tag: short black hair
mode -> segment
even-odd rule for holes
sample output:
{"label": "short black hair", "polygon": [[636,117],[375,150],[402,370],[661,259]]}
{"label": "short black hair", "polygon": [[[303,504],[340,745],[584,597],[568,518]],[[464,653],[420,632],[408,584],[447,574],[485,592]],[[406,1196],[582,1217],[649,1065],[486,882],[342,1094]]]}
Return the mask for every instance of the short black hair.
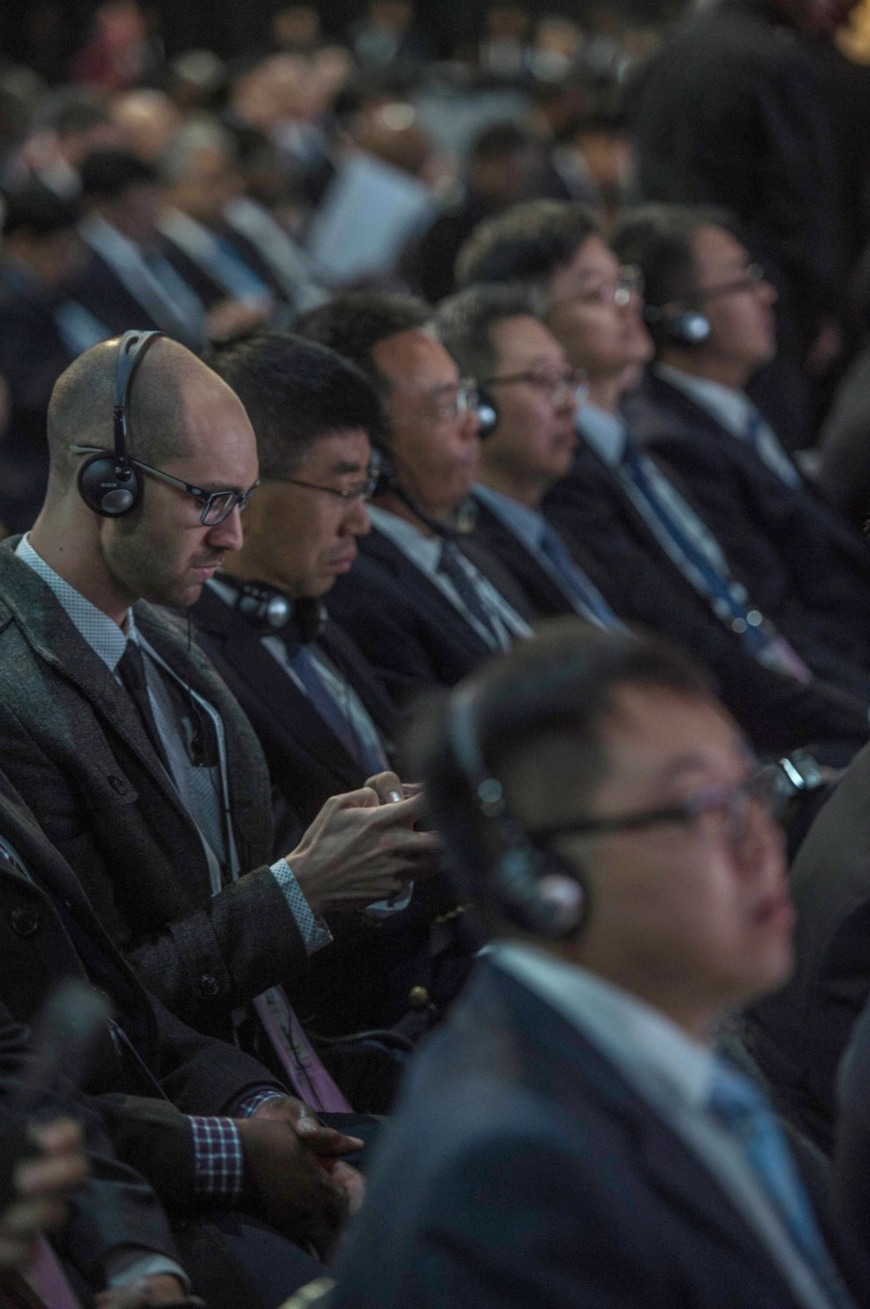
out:
{"label": "short black hair", "polygon": [[[643,274],[645,299],[648,306],[659,308],[673,303],[691,307],[697,303],[697,280],[692,245],[694,234],[702,226],[719,226],[737,237],[734,221],[727,211],[716,207],[650,203],[627,211],[618,223],[611,239],[611,245],[622,263],[637,265]],[[660,324],[652,320],[649,325],[657,347],[664,339]]]}
{"label": "short black hair", "polygon": [[413,296],[372,291],[340,293],[328,302],[301,315],[293,323],[293,331],[300,336],[326,346],[352,362],[367,376],[382,398],[388,398],[391,388],[390,380],[378,369],[371,354],[378,343],[404,332],[423,328],[431,322],[433,310],[422,300]]}
{"label": "short black hair", "polygon": [[81,216],[81,206],[74,200],[60,197],[39,183],[28,183],[5,194],[3,204],[2,237],[7,238],[22,232],[36,238],[46,238],[75,227]]}
{"label": "short black hair", "polygon": [[482,380],[492,377],[498,362],[498,353],[492,338],[492,330],[502,321],[520,316],[539,317],[540,301],[524,284],[478,284],[467,288],[443,300],[438,307],[434,322],[439,339],[454,359],[463,374]]}
{"label": "short black hair", "polygon": [[385,413],[376,392],[361,370],[328,348],[285,331],[259,332],[216,351],[207,363],[236,392],[245,407],[256,435],[261,478],[266,479],[292,474],[318,439],[334,433],[362,428],[376,447],[384,443]]}
{"label": "short black hair", "polygon": [[130,152],[116,149],[100,149],[92,152],[83,162],[80,175],[83,193],[90,198],[114,200],[134,186],[156,184],[157,174],[155,169]]}
{"label": "short black hair", "polygon": [[547,282],[557,270],[569,263],[579,248],[590,236],[601,236],[601,228],[592,211],[569,202],[541,199],[519,204],[481,223],[462,247],[456,260],[456,283],[461,287],[477,282],[532,281]]}
{"label": "short black hair", "polygon": [[473,163],[505,158],[513,156],[535,144],[537,139],[529,129],[522,127],[512,120],[489,124],[475,138],[469,150],[469,160]]}
{"label": "short black hair", "polygon": [[[604,730],[617,712],[617,694],[628,686],[660,689],[709,701],[714,693],[708,675],[685,652],[654,635],[603,631],[573,616],[541,623],[535,640],[517,643],[507,655],[490,662],[433,705],[414,726],[415,750],[412,765],[424,780],[430,813],[447,844],[448,865],[459,883],[459,892],[486,907],[493,888],[488,876],[500,838],[494,824],[482,815],[479,798],[456,741],[450,713],[462,695],[465,712],[474,714],[473,736],[486,772],[503,785],[510,811],[524,828],[546,827],[587,816],[589,799],[610,769]],[[470,706],[465,693],[474,690]]]}

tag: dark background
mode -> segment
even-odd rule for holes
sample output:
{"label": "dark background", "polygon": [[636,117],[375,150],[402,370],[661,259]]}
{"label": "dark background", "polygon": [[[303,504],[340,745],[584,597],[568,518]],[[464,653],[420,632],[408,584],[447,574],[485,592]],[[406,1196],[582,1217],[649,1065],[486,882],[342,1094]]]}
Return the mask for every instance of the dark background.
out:
{"label": "dark background", "polygon": [[[154,0],[141,6],[152,13],[169,57],[191,47],[207,47],[228,59],[265,46],[271,17],[287,0]],[[7,58],[39,68],[50,77],[67,62],[69,55],[85,38],[97,0],[0,0],[0,50]],[[461,42],[475,39],[487,0],[425,0],[417,5],[417,26],[425,35],[434,56],[445,56]],[[582,22],[606,9],[637,16],[655,18],[664,7],[660,0],[619,0],[615,3],[578,0],[526,0],[526,8],[533,14],[564,13]],[[366,0],[326,0],[318,6],[327,35],[340,38],[346,26],[363,12]]]}

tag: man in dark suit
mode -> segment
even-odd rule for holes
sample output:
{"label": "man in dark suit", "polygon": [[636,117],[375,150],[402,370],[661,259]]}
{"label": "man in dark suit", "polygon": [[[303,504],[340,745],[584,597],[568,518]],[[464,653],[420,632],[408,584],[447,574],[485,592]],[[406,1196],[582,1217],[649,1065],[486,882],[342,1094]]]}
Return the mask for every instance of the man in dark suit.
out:
{"label": "man in dark suit", "polygon": [[76,479],[88,449],[108,450],[117,346],[113,341],[84,354],[58,382],[48,415],[52,468],[47,501],[29,538],[5,542],[0,553],[0,601],[4,613],[0,659],[0,732],[6,768],[51,839],[79,876],[109,934],[171,1009],[207,1030],[229,1031],[233,1010],[307,967],[308,954],[329,941],[321,912],[384,899],[428,870],[435,838],[408,829],[422,808],[419,797],[381,806],[371,787],[329,801],[293,852],[294,866],[273,858],[269,776],[256,737],[231,695],[180,625],[136,598],[184,608],[194,602],[229,550],[241,544],[240,508],[257,481],[256,441],[241,404],[228,387],[176,342],[152,337],[147,343],[126,412],[139,492],[130,512],[117,518],[102,516],[80,492]]}
{"label": "man in dark suit", "polygon": [[[815,741],[834,742],[828,757],[841,762],[867,737],[867,699],[850,664],[841,668],[837,686],[813,674],[811,652],[798,651],[778,629],[775,611],[769,618],[764,576],[741,576],[703,517],[657,463],[638,448],[618,409],[627,381],[649,359],[653,346],[643,324],[636,269],[621,269],[590,214],[566,203],[539,201],[523,205],[481,226],[460,255],[458,271],[461,282],[523,280],[545,295],[545,323],[563,346],[569,363],[586,370],[589,397],[578,413],[579,440],[571,473],[555,485],[544,499],[544,510],[619,617],[656,629],[687,646],[715,672],[726,703],[761,751],[786,750]],[[834,655],[825,650],[826,668]]]}
{"label": "man in dark suit", "polygon": [[776,589],[779,624],[787,627],[786,613],[795,629],[861,669],[870,667],[870,636],[854,615],[870,606],[870,551],[865,540],[812,490],[744,389],[756,369],[775,355],[774,292],[737,237],[726,216],[716,211],[674,206],[646,206],[625,215],[612,240],[617,256],[641,269],[644,277],[647,319],[657,354],[638,391],[628,397],[625,412],[634,435],[681,477],[729,556],[747,577],[764,576],[769,590]]}
{"label": "man in dark suit", "polygon": [[592,581],[573,558],[558,532],[545,518],[540,507],[547,490],[570,471],[577,442],[576,413],[584,374],[569,367],[562,347],[537,316],[534,297],[523,288],[481,284],[458,293],[440,304],[435,322],[439,336],[463,372],[478,377],[482,410],[486,415],[477,482],[474,489],[475,525],[462,544],[470,554],[480,542],[486,552],[481,566],[486,570],[486,557],[495,557],[508,569],[539,617],[575,613],[600,626],[619,628],[622,623]]}
{"label": "man in dark suit", "polygon": [[[201,644],[239,701],[260,739],[279,801],[276,854],[294,845],[329,797],[364,786],[367,778],[392,768],[399,713],[353,639],[330,619],[324,602],[336,579],[354,569],[357,539],[369,531],[366,503],[373,487],[370,440],[381,443],[385,419],[379,399],[363,374],[332,351],[287,333],[271,332],[252,337],[218,353],[213,366],[241,399],[257,435],[260,485],[246,512],[244,541],[210,582],[192,611]],[[315,1016],[317,1030],[335,1034],[389,1026],[405,1015],[411,989],[423,987],[438,1004],[429,948],[431,917],[455,908],[455,901],[422,885],[409,894],[366,914],[344,914],[330,921],[337,945],[313,958],[310,976],[295,983],[301,1006]],[[394,778],[395,795],[402,796],[401,782]]]}
{"label": "man in dark suit", "polygon": [[350,575],[338,579],[330,596],[330,611],[354,638],[398,701],[433,685],[452,685],[495,650],[505,650],[516,637],[529,635],[528,624],[513,602],[523,606],[523,596],[512,594],[508,575],[498,588],[458,549],[453,522],[473,486],[479,452],[478,425],[473,379],[463,379],[443,346],[425,329],[432,313],[421,301],[378,293],[347,293],[302,316],[293,326],[302,335],[332,348],[362,368],[383,396],[391,426],[382,475],[369,510],[373,531],[360,542],[360,555]]}
{"label": "man in dark suit", "polygon": [[[424,771],[435,818],[466,888],[472,888],[494,936],[469,988],[414,1067],[374,1171],[368,1196],[339,1264],[333,1304],[363,1309],[552,1305],[739,1306],[830,1306],[868,1303],[866,1266],[830,1221],[804,1170],[806,1151],[792,1152],[760,1089],[714,1050],[712,1032],[722,1013],[779,984],[790,968],[793,913],[788,900],[781,833],[772,819],[767,779],[697,668],[670,647],[562,619],[458,687],[431,726]],[[401,1215],[388,1214],[388,1198],[402,1189]]]}
{"label": "man in dark suit", "polygon": [[[257,1259],[255,1230],[253,1256],[244,1256],[244,1240],[223,1242],[219,1225],[211,1237],[199,1233],[199,1214],[207,1223],[209,1207],[268,1215],[274,1226],[301,1235],[307,1209],[323,1237],[342,1211],[341,1195],[315,1175],[315,1160],[322,1151],[325,1164],[360,1144],[329,1129],[316,1129],[311,1111],[288,1095],[267,1069],[231,1045],[194,1033],[151,997],[106,934],[72,869],[52,846],[4,776],[0,777],[0,1020],[31,1025],[51,990],[67,978],[85,978],[109,998],[114,1014],[112,1032],[103,1039],[84,1087],[87,1116],[97,1119],[98,1176],[115,1189],[113,1226],[87,1225],[72,1231],[70,1257],[92,1275],[103,1256],[93,1245],[143,1246],[156,1205],[132,1169],[146,1178],[169,1211],[192,1271],[212,1255],[223,1270],[233,1254]],[[284,1277],[310,1278],[318,1269],[298,1249],[266,1234]],[[358,1186],[343,1170],[336,1174],[336,1183]],[[172,1243],[156,1248],[174,1259]],[[234,1284],[233,1280],[222,1302],[231,1305]],[[300,1144],[310,1140],[314,1158]],[[124,1166],[112,1165],[113,1152]],[[133,1266],[129,1256],[119,1264]]]}

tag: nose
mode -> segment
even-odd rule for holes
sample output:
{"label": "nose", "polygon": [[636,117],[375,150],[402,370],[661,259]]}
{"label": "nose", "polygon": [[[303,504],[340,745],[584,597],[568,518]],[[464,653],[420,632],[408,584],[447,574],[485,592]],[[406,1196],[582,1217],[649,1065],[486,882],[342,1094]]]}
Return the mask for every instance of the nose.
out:
{"label": "nose", "polygon": [[210,528],[205,541],[211,546],[227,550],[239,550],[243,543],[243,530],[241,514],[239,507],[235,506],[229,516],[221,523]]}
{"label": "nose", "polygon": [[371,530],[371,523],[368,513],[366,502],[361,499],[349,504],[342,525],[341,534],[355,536],[367,535]]}
{"label": "nose", "polygon": [[481,421],[476,408],[467,408],[458,415],[457,429],[464,441],[468,441],[476,439],[481,425]]}
{"label": "nose", "polygon": [[757,290],[760,297],[766,306],[771,306],[777,302],[778,298],[778,294],[773,284],[764,278],[758,285]]}

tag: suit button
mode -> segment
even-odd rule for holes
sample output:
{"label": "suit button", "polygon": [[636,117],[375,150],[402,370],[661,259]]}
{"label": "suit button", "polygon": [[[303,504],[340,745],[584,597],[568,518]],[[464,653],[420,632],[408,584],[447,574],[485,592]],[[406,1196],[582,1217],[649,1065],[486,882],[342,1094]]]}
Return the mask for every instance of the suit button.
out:
{"label": "suit button", "polygon": [[41,920],[38,912],[34,909],[19,906],[14,909],[10,916],[13,931],[22,938],[26,938],[35,934],[39,929]]}
{"label": "suit button", "polygon": [[214,975],[207,973],[201,976],[199,985],[201,993],[205,996],[210,998],[218,995],[220,991],[220,987],[218,981]]}
{"label": "suit button", "polygon": [[408,1004],[411,1009],[417,1011],[421,1011],[429,1005],[430,1001],[430,996],[427,988],[420,986],[414,986],[410,991],[408,997]]}
{"label": "suit button", "polygon": [[124,779],[116,775],[110,775],[108,778],[109,785],[119,794],[125,794],[128,788],[127,784]]}

